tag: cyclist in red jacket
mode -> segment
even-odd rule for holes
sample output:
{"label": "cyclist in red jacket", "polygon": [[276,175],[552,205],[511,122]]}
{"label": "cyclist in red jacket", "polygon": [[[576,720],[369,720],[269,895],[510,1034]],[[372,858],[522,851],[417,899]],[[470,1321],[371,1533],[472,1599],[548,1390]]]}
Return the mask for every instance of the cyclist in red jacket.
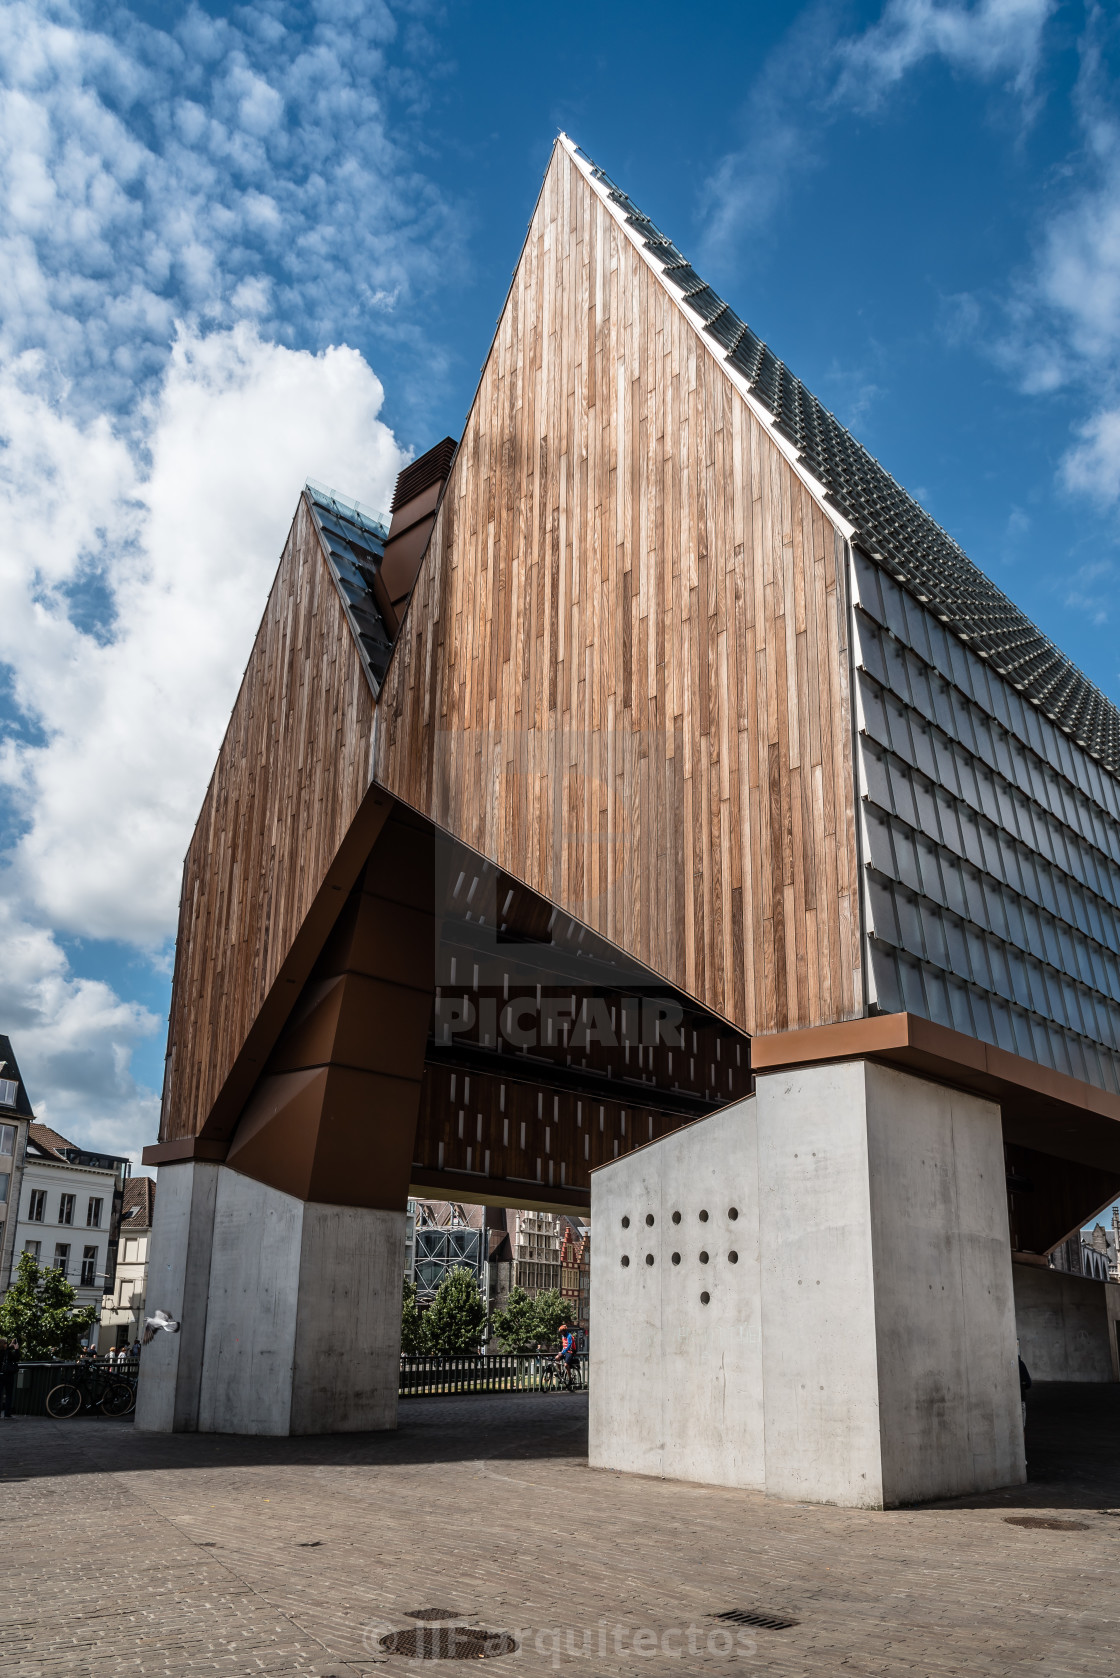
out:
{"label": "cyclist in red jacket", "polygon": [[555,1359],[556,1363],[563,1362],[570,1372],[577,1357],[576,1338],[575,1333],[566,1323],[562,1323],[560,1327],[561,1345],[560,1350]]}

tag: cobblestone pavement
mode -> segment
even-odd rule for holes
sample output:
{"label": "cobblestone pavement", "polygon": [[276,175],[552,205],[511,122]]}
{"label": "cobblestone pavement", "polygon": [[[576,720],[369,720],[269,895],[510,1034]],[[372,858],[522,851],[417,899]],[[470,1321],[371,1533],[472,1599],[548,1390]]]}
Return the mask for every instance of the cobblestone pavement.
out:
{"label": "cobblestone pavement", "polygon": [[[1035,1388],[1030,1427],[1031,1485],[1013,1493],[889,1513],[782,1504],[753,1494],[590,1471],[586,1462],[586,1399],[565,1395],[406,1400],[397,1434],[278,1440],[138,1435],[127,1422],[18,1418],[0,1425],[0,1669],[9,1678],[96,1674],[351,1675],[441,1670],[379,1652],[381,1634],[415,1624],[408,1610],[447,1608],[465,1623],[515,1632],[521,1648],[488,1664],[495,1678],[511,1675],[734,1673],[872,1675],[1120,1674],[1120,1387]],[[725,1627],[714,1615],[734,1608],[767,1610],[799,1622],[784,1631]],[[1007,1521],[1025,1514],[1078,1523],[1074,1530],[1025,1528]]]}

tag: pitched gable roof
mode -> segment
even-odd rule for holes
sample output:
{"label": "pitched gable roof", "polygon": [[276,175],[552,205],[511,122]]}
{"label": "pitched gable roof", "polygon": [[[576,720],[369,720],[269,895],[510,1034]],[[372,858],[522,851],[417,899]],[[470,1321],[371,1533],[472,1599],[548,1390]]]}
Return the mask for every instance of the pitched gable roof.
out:
{"label": "pitched gable roof", "polygon": [[156,1186],[155,1181],[147,1176],[129,1178],[124,1187],[121,1214],[121,1227],[128,1225],[131,1230],[151,1228]]}
{"label": "pitched gable roof", "polygon": [[367,677],[375,698],[379,692],[392,651],[393,638],[387,628],[375,597],[375,582],[389,531],[381,516],[317,484],[308,482],[304,490]]}
{"label": "pitched gable roof", "polygon": [[61,1160],[66,1158],[65,1151],[74,1149],[75,1145],[46,1125],[34,1122],[29,1125],[28,1133],[30,1140],[52,1156]]}
{"label": "pitched gable roof", "polygon": [[671,240],[565,135],[560,139],[594,188],[615,209],[634,238],[718,348],[770,420],[772,429],[791,445],[802,468],[821,488],[823,499],[847,521],[860,548],[1113,775],[1120,777],[1120,711],[1027,617],[813,395],[699,275]]}
{"label": "pitched gable roof", "polygon": [[[0,1082],[9,1087],[5,1088],[3,1105],[11,1112],[22,1118],[33,1118],[33,1110],[8,1036],[0,1034]],[[14,1092],[9,1088],[15,1085]]]}

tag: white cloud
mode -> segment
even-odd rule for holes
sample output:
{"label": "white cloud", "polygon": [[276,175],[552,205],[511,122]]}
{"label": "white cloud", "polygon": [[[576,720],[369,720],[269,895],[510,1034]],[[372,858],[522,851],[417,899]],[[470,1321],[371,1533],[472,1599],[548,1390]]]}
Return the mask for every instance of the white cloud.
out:
{"label": "white cloud", "polygon": [[162,1021],[148,1009],[122,999],[104,982],[74,976],[69,972],[64,955],[49,932],[20,919],[10,903],[0,898],[0,943],[5,955],[0,970],[0,1019],[13,1044],[38,1117],[72,1140],[130,1156],[138,1163],[141,1146],[156,1134],[159,1095],[137,1083],[128,1068],[132,1049],[161,1030]]}
{"label": "white cloud", "polygon": [[[1047,393],[1067,387],[1081,393],[1088,414],[1074,425],[1078,441],[1067,450],[1058,473],[1065,490],[1105,505],[1120,500],[1120,120],[1116,118],[1117,87],[1106,71],[1097,36],[1099,18],[1093,18],[1081,46],[1082,66],[1074,104],[1081,144],[1064,169],[1051,207],[1039,223],[1032,261],[1009,285],[1007,299],[998,310],[974,307],[973,323],[978,339],[986,332],[997,360],[1027,393]],[[992,332],[993,315],[1001,323],[1002,331]]]}
{"label": "white cloud", "polygon": [[1062,476],[1067,488],[1074,492],[1086,493],[1098,501],[1111,502],[1120,499],[1120,409],[1112,408],[1098,413],[1081,428],[1081,442],[1067,453],[1062,464]]}
{"label": "white cloud", "polygon": [[[378,415],[382,387],[356,350],[332,348],[316,356],[267,343],[245,323],[205,337],[181,332],[149,418],[149,468],[142,473],[100,420],[83,429],[61,418],[44,398],[16,391],[6,426],[0,386],[0,427],[18,438],[18,461],[0,489],[8,538],[0,572],[0,657],[13,669],[20,706],[47,738],[10,742],[3,767],[28,824],[11,854],[9,882],[53,926],[68,933],[158,946],[173,927],[182,855],[210,773],[300,488],[307,475],[335,481],[362,500],[386,506],[403,457]],[[95,564],[112,624],[97,635],[77,626],[66,586]],[[43,485],[54,486],[44,510]]]}
{"label": "white cloud", "polygon": [[918,66],[931,59],[940,59],[953,69],[986,81],[1004,77],[1020,96],[1031,93],[1039,61],[1043,28],[1055,9],[1055,0],[979,0],[973,6],[946,0],[889,0],[878,22],[862,34],[838,44],[836,56],[840,67],[833,98],[866,107],[878,102]]}
{"label": "white cloud", "polygon": [[371,504],[386,506],[403,455],[379,415],[384,392],[366,359],[345,341],[383,320],[454,251],[450,225],[439,198],[403,155],[384,97],[395,22],[378,0],[281,10],[264,0],[217,19],[193,5],[167,30],[83,0],[14,0],[0,11],[0,519],[0,940],[0,1029],[9,1030],[40,1113],[77,1139],[133,1148],[153,1135],[158,1098],[131,1078],[130,1055],[162,1028],[151,1012],[83,973],[80,945],[67,963],[64,937],[130,941],[160,964],[174,928],[181,862],[303,480],[314,475]]}
{"label": "white cloud", "polygon": [[888,0],[878,21],[858,35],[838,36],[833,8],[819,3],[797,18],[756,79],[744,111],[744,144],[722,158],[705,186],[703,255],[714,262],[729,260],[739,242],[760,231],[778,209],[794,177],[821,157],[828,128],[854,110],[864,112],[878,107],[921,66],[934,59],[980,81],[1003,80],[1029,108],[1041,52],[1043,31],[1057,0],[978,0],[973,6],[946,0]]}

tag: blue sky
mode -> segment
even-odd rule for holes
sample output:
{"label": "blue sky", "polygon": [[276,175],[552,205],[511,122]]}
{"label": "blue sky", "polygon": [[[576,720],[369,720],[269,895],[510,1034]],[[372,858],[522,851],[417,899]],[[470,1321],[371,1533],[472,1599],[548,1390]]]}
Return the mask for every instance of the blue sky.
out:
{"label": "blue sky", "polygon": [[567,130],[678,243],[751,325],[1108,695],[1120,700],[1118,505],[1120,499],[1120,38],[1115,11],[1045,0],[889,0],[884,4],[645,6],[384,5],[345,0],[236,6],[7,1],[0,18],[0,678],[0,1008],[40,1111],[69,1133],[136,1151],[154,1132],[180,864],[302,480],[309,475],[383,507],[402,460],[461,428],[557,129]]}

